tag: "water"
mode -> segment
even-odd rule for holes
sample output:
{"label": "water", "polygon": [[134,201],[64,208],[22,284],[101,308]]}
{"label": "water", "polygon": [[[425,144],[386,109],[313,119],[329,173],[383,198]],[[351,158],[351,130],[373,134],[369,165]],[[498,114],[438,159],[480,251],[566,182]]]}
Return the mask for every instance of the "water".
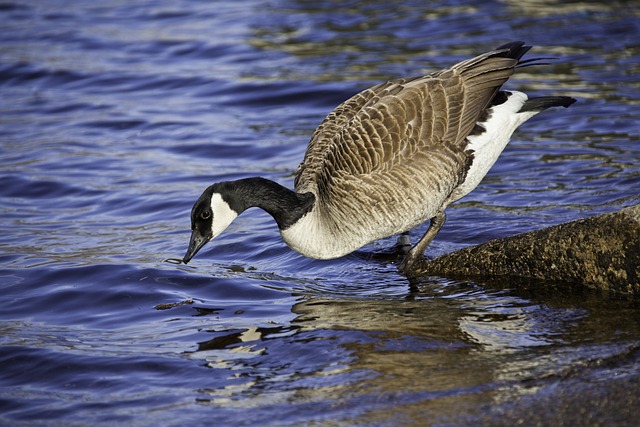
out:
{"label": "water", "polygon": [[0,227],[0,424],[11,425],[314,425],[403,425],[552,424],[634,425],[640,405],[640,318],[637,301],[556,284],[473,283],[431,277],[409,284],[392,262],[370,256],[393,244],[393,239],[377,242],[352,255],[330,262],[302,258],[283,245],[271,217],[255,209],[247,212],[185,267],[163,261],[185,254],[191,205],[203,189],[214,181],[260,175],[289,186],[315,125],[340,101],[381,80],[433,71],[511,40],[524,40],[538,47],[531,54],[559,58],[546,67],[523,68],[509,86],[535,95],[557,93],[580,99],[572,108],[545,113],[524,125],[478,190],[449,209],[447,224],[429,250],[430,255],[639,203],[640,179],[640,10],[634,2],[560,2],[547,6],[534,1],[343,2],[271,1],[217,2],[183,1],[34,1],[8,1],[0,4]]}

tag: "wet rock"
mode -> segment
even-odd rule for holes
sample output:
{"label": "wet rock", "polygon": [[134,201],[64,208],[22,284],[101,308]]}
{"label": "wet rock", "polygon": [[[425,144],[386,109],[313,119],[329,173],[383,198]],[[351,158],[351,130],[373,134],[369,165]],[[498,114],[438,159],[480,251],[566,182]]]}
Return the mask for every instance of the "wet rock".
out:
{"label": "wet rock", "polygon": [[518,278],[538,281],[571,282],[594,288],[628,294],[640,294],[640,204],[612,213],[604,214],[492,241],[479,245],[463,249],[417,265],[415,270],[417,274],[477,279],[482,278]]}

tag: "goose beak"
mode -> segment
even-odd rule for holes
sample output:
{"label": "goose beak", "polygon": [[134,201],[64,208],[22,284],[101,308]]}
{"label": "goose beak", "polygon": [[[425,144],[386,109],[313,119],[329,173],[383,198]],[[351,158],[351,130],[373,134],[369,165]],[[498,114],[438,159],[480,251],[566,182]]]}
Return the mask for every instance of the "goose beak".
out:
{"label": "goose beak", "polygon": [[194,229],[192,232],[189,245],[186,253],[183,259],[183,263],[187,264],[197,253],[212,237],[211,233],[200,234],[198,230]]}

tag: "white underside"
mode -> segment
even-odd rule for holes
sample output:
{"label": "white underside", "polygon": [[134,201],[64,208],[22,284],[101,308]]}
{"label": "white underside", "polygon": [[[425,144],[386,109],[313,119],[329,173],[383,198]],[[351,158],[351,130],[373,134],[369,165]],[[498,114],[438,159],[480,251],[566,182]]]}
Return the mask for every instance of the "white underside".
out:
{"label": "white underside", "polygon": [[339,234],[332,227],[328,227],[318,213],[317,209],[315,208],[304,216],[293,225],[285,230],[281,230],[281,236],[288,246],[297,252],[307,257],[318,259],[334,259],[348,254],[358,249],[373,240],[363,240],[347,231]]}
{"label": "white underside", "polygon": [[[502,104],[493,107],[488,121],[480,124],[487,130],[481,134],[467,137],[469,144],[467,149],[474,151],[474,159],[464,181],[442,205],[441,209],[445,208],[454,201],[459,199],[475,189],[496,161],[505,147],[516,128],[539,112],[533,111],[522,113],[517,113],[528,98],[526,94],[519,92],[511,92],[511,96]],[[282,238],[292,249],[305,256],[318,259],[330,259],[344,256],[377,239],[371,239],[370,236],[376,235],[376,230],[355,230],[343,226],[341,232],[329,226],[330,222],[323,218],[315,208],[289,228],[281,232]],[[364,205],[363,209],[373,208]]]}

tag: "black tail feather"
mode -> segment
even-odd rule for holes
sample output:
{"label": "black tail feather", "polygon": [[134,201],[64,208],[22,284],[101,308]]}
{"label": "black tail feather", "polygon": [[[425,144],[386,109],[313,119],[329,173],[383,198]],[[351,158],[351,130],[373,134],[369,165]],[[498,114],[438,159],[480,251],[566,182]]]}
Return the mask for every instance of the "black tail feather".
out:
{"label": "black tail feather", "polygon": [[519,61],[517,65],[518,68],[541,65],[548,65],[552,63],[547,61],[558,59],[554,57],[537,57]]}
{"label": "black tail feather", "polygon": [[544,96],[540,97],[531,98],[527,100],[519,111],[519,112],[536,111],[541,111],[551,107],[561,106],[566,108],[573,104],[577,100],[567,96]]}
{"label": "black tail feather", "polygon": [[533,46],[526,46],[524,42],[520,41],[515,41],[502,45],[495,50],[502,50],[506,51],[494,56],[498,57],[511,58],[515,59],[519,61],[525,53],[526,54]]}
{"label": "black tail feather", "polygon": [[517,68],[535,65],[548,65],[550,62],[539,62],[557,59],[553,57],[541,57],[522,60],[520,59],[533,47],[525,45],[525,43],[521,41],[515,41],[503,45],[495,49],[505,51],[495,56],[501,57],[512,58],[518,60]]}

